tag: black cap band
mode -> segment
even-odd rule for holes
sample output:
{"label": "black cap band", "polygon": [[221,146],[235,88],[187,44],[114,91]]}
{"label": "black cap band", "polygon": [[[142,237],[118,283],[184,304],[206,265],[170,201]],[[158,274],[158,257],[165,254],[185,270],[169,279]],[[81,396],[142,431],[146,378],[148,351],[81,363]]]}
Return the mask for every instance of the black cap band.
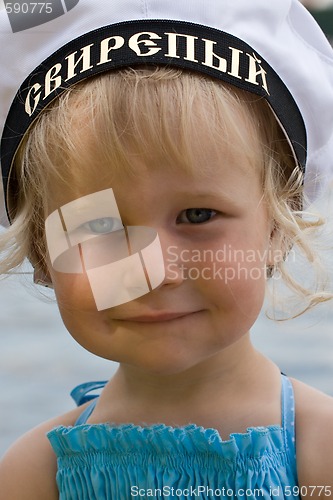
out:
{"label": "black cap band", "polygon": [[298,162],[304,172],[306,160],[306,132],[302,116],[293,97],[281,79],[268,63],[245,42],[227,33],[208,27],[188,22],[165,20],[137,20],[110,25],[90,32],[68,43],[53,54],[32,72],[21,86],[11,106],[2,135],[0,154],[5,197],[7,203],[9,190],[14,193],[17,182],[11,172],[14,157],[24,135],[43,109],[67,88],[84,79],[110,70],[139,65],[163,65],[177,67],[203,73],[265,98],[273,110],[288,137]]}

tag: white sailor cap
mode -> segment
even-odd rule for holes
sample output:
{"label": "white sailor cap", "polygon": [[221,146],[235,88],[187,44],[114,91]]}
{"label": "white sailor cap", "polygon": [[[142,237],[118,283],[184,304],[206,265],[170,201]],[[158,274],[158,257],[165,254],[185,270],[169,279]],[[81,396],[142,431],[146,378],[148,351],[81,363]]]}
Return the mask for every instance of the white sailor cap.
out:
{"label": "white sailor cap", "polygon": [[2,135],[0,154],[5,200],[14,195],[17,186],[12,167],[16,152],[25,134],[43,109],[68,87],[95,74],[123,67],[146,64],[174,66],[206,74],[263,97],[267,100],[291,145],[295,158],[305,173],[305,190],[310,199],[314,199],[333,176],[333,50],[316,22],[298,0],[148,0],[65,0],[53,0],[33,12],[30,2],[5,3],[0,12],[0,131]]}

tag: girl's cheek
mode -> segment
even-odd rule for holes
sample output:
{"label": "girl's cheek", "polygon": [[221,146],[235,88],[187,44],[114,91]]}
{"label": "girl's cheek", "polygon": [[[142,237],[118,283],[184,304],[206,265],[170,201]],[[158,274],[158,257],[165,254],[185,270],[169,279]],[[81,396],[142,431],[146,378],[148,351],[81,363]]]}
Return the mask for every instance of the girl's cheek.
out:
{"label": "girl's cheek", "polygon": [[86,274],[69,274],[52,271],[52,277],[53,285],[57,299],[60,308],[83,310],[87,309],[90,310],[96,310],[96,306],[89,282]]}

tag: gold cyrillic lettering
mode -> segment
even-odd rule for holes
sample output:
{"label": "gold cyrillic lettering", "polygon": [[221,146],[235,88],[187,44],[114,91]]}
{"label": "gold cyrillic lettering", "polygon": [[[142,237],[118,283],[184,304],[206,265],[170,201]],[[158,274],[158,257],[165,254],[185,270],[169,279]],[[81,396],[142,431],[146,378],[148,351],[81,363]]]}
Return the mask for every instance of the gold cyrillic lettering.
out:
{"label": "gold cyrillic lettering", "polygon": [[[142,32],[134,35],[130,37],[128,44],[131,49],[139,56],[150,56],[155,54],[159,52],[162,48],[158,48],[156,43],[151,40],[161,39],[162,38],[155,33],[151,32]],[[144,47],[149,48],[148,52],[143,53],[141,50],[141,44]],[[148,39],[139,40],[139,37],[143,35],[147,35]],[[151,48],[155,46],[157,48]]]}
{"label": "gold cyrillic lettering", "polygon": [[236,78],[241,79],[243,78],[239,75],[240,61],[240,54],[243,54],[243,51],[240,50],[233,47],[229,47],[232,53],[231,66],[231,70],[228,74]]}
{"label": "gold cyrillic lettering", "polygon": [[199,61],[195,57],[195,41],[199,38],[194,36],[182,34],[174,33],[165,33],[168,37],[168,53],[164,56],[174,58],[181,58],[177,53],[177,47],[178,49],[177,41],[178,37],[184,37],[186,45],[186,56],[183,58],[190,61],[197,62]]}
{"label": "gold cyrillic lettering", "polygon": [[67,77],[65,81],[67,81],[75,77],[77,74],[75,70],[80,62],[82,62],[82,66],[80,72],[81,73],[86,71],[92,68],[91,61],[91,47],[94,45],[92,44],[86,46],[81,49],[81,55],[75,62],[75,56],[78,52],[77,51],[73,53],[66,57],[68,64],[67,73]]}
{"label": "gold cyrillic lettering", "polygon": [[[112,50],[116,50],[120,48],[124,45],[124,38],[120,36],[115,36],[104,39],[101,43],[100,46],[100,59],[97,65],[101,65],[111,61],[113,59],[109,58],[109,54]],[[114,43],[111,47],[110,43],[111,39]]]}
{"label": "gold cyrillic lettering", "polygon": [[[26,113],[30,116],[34,113],[40,100],[42,86],[38,83],[36,83],[30,88],[25,101],[25,109]],[[31,99],[33,99],[33,106],[31,106]]]}
{"label": "gold cyrillic lettering", "polygon": [[61,77],[59,74],[60,70],[61,72],[62,65],[59,63],[55,65],[46,73],[45,78],[45,85],[44,100],[49,95],[57,88],[61,86]]}
{"label": "gold cyrillic lettering", "polygon": [[[226,73],[227,69],[227,60],[215,54],[213,50],[215,45],[218,43],[210,40],[204,39],[203,40],[205,43],[205,60],[202,64],[209,67],[216,69],[224,73]],[[218,62],[218,63],[217,67],[214,63],[214,61]]]}
{"label": "gold cyrillic lettering", "polygon": [[244,80],[251,83],[252,83],[256,85],[259,85],[259,81],[258,83],[257,78],[260,74],[262,85],[262,86],[270,96],[269,91],[268,89],[266,75],[266,71],[262,68],[261,64],[261,60],[257,58],[256,54],[250,55],[252,54],[246,54],[249,58],[249,75],[247,79]]}

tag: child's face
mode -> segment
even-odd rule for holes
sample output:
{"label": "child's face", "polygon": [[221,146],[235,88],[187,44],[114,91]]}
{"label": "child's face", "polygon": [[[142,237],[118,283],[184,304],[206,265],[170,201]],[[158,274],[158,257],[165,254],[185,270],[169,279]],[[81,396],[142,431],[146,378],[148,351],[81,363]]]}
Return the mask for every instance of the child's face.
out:
{"label": "child's face", "polygon": [[[78,198],[112,188],[123,226],[147,226],[155,229],[158,233],[164,257],[165,279],[157,288],[128,302],[98,311],[86,274],[57,272],[49,262],[50,272],[63,320],[71,335],[85,348],[102,357],[135,366],[154,373],[169,374],[184,371],[216,356],[222,356],[226,348],[245,336],[257,318],[263,302],[266,278],[265,266],[271,231],[266,207],[263,201],[260,172],[250,163],[245,151],[230,150],[224,145],[217,154],[210,144],[210,138],[203,135],[201,144],[195,144],[197,164],[191,173],[185,172],[180,164],[178,173],[166,163],[161,162],[156,166],[146,165],[134,154],[132,160],[137,172],[135,177],[110,175],[110,166],[101,162],[75,192],[63,186],[52,186],[49,213]],[[112,287],[112,276],[103,276],[103,286],[107,283]],[[205,162],[206,174],[199,173],[201,162]]]}

